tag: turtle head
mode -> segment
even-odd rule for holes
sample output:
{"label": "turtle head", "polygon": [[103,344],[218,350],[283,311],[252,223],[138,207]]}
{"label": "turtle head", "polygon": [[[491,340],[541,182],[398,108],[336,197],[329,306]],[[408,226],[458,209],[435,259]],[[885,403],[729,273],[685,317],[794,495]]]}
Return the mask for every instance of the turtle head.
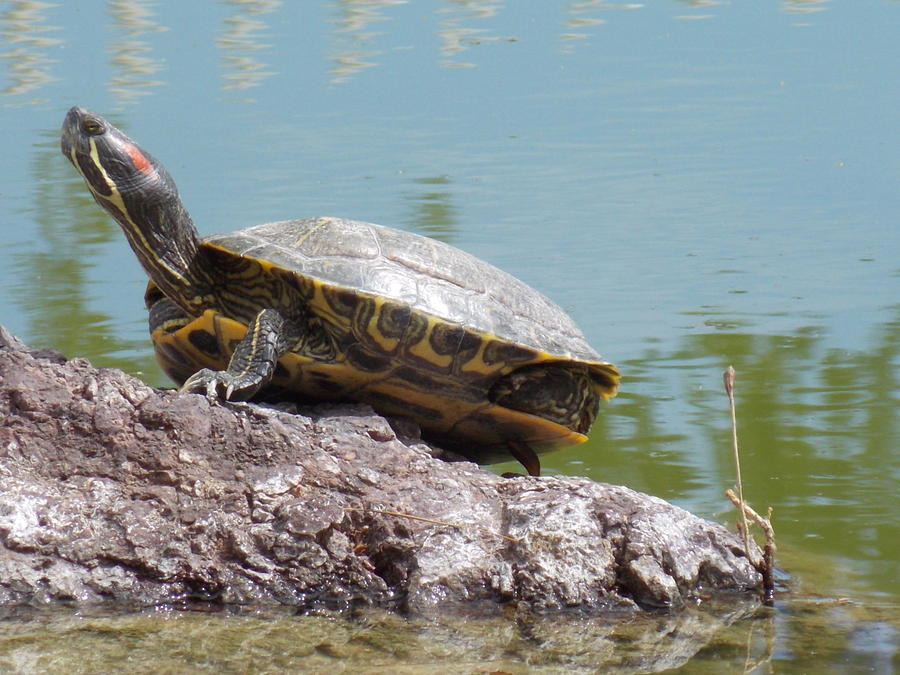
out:
{"label": "turtle head", "polygon": [[61,150],[83,177],[98,203],[117,220],[130,217],[135,204],[178,198],[174,182],[158,161],[122,132],[99,115],[79,107],[74,107],[69,110],[62,127]]}
{"label": "turtle head", "polygon": [[161,163],[122,132],[99,115],[79,107],[73,107],[67,113],[61,131],[61,150],[82,176],[96,202],[118,222],[145,270],[167,296],[183,307],[193,304],[193,289],[198,265],[199,240],[192,222],[180,199],[174,182]]}

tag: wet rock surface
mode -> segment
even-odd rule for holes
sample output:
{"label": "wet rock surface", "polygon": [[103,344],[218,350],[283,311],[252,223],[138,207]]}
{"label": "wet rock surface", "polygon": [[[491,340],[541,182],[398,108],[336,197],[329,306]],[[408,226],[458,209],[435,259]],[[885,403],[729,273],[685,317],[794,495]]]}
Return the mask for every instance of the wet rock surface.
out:
{"label": "wet rock surface", "polygon": [[95,368],[81,358],[67,361],[56,352],[30,351],[0,327],[0,604],[113,601],[152,604],[195,599],[227,603],[280,603],[299,607],[372,605],[425,613],[450,605],[495,608],[507,603],[536,610],[677,607],[693,597],[718,590],[743,592],[760,587],[760,576],[744,557],[739,539],[725,529],[660,500],[623,487],[566,477],[502,479],[468,462],[446,462],[438,450],[416,440],[416,430],[403,422],[390,423],[363,405],[319,406],[284,411],[260,405],[211,403],[203,396],[154,389],[119,371]]}

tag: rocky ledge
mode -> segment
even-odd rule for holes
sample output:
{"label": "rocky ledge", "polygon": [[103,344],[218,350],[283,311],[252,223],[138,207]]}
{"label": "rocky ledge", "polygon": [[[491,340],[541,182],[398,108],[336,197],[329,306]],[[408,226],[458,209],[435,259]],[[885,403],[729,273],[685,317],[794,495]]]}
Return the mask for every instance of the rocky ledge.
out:
{"label": "rocky ledge", "polygon": [[358,405],[322,406],[285,410],[254,404],[219,404],[201,395],[154,389],[127,374],[47,351],[31,351],[0,327],[0,604],[114,601],[143,604],[200,601],[228,603],[283,603],[303,608],[375,605],[416,613],[452,606],[497,607],[510,603],[535,610],[675,607],[713,592],[747,592],[760,589],[762,577],[746,559],[738,536],[660,499],[622,487],[571,477],[501,478],[467,462],[445,462],[440,451],[416,439],[416,430]]}

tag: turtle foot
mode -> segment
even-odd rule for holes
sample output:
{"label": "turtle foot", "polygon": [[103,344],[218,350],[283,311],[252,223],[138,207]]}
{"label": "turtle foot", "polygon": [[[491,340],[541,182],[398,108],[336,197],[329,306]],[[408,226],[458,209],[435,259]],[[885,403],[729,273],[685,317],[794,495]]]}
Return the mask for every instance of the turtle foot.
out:
{"label": "turtle foot", "polygon": [[178,391],[183,392],[204,392],[209,400],[243,401],[249,399],[257,392],[260,387],[259,379],[245,374],[235,376],[227,371],[217,371],[209,369],[202,369],[186,380]]}

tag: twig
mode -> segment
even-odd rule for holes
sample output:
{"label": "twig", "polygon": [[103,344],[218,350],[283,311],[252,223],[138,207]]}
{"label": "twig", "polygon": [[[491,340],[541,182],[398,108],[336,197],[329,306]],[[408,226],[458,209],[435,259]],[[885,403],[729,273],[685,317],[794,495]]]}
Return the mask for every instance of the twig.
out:
{"label": "twig", "polygon": [[[736,409],[734,395],[734,391],[735,369],[730,365],[723,373],[723,379],[725,391],[728,396],[731,416],[732,438],[732,443],[736,472],[738,495],[741,504],[744,504],[738,441],[736,417]],[[745,514],[743,510],[739,508],[741,517],[744,548],[748,559],[750,558],[749,537],[749,533]]]}
{"label": "twig", "polygon": [[[723,373],[723,382],[730,406],[732,431],[732,444],[736,469],[737,487],[737,495],[732,489],[726,490],[726,495],[738,509],[740,516],[738,527],[742,536],[746,556],[752,565],[761,573],[763,580],[764,601],[770,605],[774,597],[774,571],[775,567],[774,556],[776,550],[774,532],[771,522],[772,509],[769,507],[766,519],[759,515],[743,499],[734,392],[735,369],[730,365]],[[764,531],[766,543],[761,556],[759,546],[754,542],[754,550],[751,554],[749,527],[747,521],[748,517]]]}
{"label": "twig", "polygon": [[729,489],[725,493],[739,511],[748,517],[763,530],[766,541],[761,561],[758,556],[759,549],[757,545],[757,555],[753,557],[748,556],[749,561],[763,574],[763,582],[766,600],[770,602],[774,595],[774,557],[776,550],[774,529],[771,524],[772,508],[768,509],[766,518],[761,516],[747,504],[741,501],[739,496],[735,494],[733,490]]}

